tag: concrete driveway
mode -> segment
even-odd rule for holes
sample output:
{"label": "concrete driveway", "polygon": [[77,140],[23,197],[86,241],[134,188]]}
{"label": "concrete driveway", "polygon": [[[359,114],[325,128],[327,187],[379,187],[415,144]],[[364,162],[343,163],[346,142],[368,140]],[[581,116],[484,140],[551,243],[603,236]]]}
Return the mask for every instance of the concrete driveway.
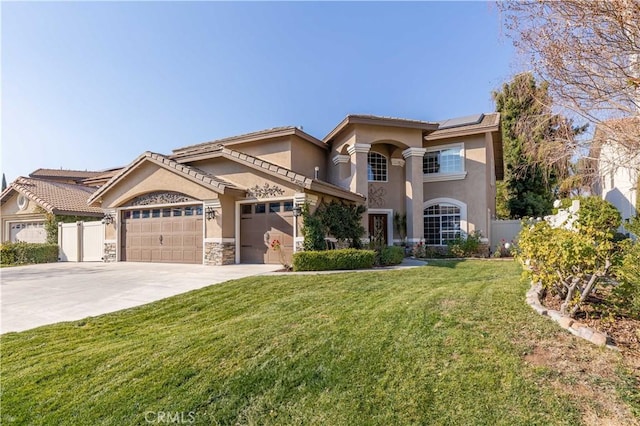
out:
{"label": "concrete driveway", "polygon": [[43,264],[0,269],[0,303],[1,309],[0,332],[21,331],[40,326],[65,321],[72,321],[141,305],[192,290],[233,279],[262,274],[279,269],[281,265],[240,265],[218,266],[134,263],[65,263]]}

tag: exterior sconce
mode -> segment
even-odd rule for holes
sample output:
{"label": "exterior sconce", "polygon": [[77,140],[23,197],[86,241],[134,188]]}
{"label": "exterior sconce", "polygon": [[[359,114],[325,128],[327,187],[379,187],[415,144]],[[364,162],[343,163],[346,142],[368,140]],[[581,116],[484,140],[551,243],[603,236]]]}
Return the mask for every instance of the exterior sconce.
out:
{"label": "exterior sconce", "polygon": [[206,212],[205,210],[206,215],[206,219],[209,220],[215,219],[216,215],[216,211],[213,207],[209,206],[210,207],[206,207]]}
{"label": "exterior sconce", "polygon": [[102,223],[106,225],[110,225],[114,223],[115,221],[114,217],[110,213],[106,213],[102,220]]}
{"label": "exterior sconce", "polygon": [[294,217],[298,217],[302,215],[302,209],[299,205],[294,207],[292,209]]}

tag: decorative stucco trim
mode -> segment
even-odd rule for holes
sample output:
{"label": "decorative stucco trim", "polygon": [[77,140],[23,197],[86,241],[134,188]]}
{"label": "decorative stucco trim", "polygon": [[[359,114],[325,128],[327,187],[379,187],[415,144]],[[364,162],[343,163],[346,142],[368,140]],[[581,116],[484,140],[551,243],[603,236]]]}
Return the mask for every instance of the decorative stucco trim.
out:
{"label": "decorative stucco trim", "polygon": [[414,157],[412,156],[419,157],[423,157],[427,151],[426,148],[422,148],[410,147],[401,152],[403,153],[402,154],[405,159],[409,157]]}
{"label": "decorative stucco trim", "polygon": [[367,153],[369,152],[371,148],[371,144],[367,144],[355,143],[354,145],[350,145],[347,149],[347,151],[349,155],[353,155],[355,153]]}
{"label": "decorative stucco trim", "polygon": [[344,163],[348,163],[350,160],[350,156],[348,155],[341,154],[334,156],[332,159],[333,164],[336,165]]}
{"label": "decorative stucco trim", "polygon": [[117,240],[113,239],[105,239],[103,242],[103,243],[108,244],[116,244],[117,242]]}
{"label": "decorative stucco trim", "polygon": [[459,173],[439,173],[425,174],[422,181],[426,183],[429,182],[449,181],[454,180],[464,180],[467,175],[467,171]]}
{"label": "decorative stucco trim", "polygon": [[405,161],[404,159],[396,158],[391,158],[391,165],[394,166],[404,167],[406,162]]}

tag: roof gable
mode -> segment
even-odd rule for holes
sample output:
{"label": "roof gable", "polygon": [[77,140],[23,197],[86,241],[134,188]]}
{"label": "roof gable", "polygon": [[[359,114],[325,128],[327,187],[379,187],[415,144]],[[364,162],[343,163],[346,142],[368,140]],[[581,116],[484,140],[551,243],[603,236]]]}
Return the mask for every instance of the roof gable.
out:
{"label": "roof gable", "polygon": [[163,155],[148,151],[142,154],[129,165],[121,170],[116,174],[103,186],[94,193],[89,199],[89,203],[93,204],[104,194],[111,189],[118,183],[125,179],[131,172],[139,167],[146,162],[150,162],[175,173],[189,180],[213,190],[218,193],[223,194],[240,191],[241,189],[232,184],[210,174],[196,168],[176,162]]}

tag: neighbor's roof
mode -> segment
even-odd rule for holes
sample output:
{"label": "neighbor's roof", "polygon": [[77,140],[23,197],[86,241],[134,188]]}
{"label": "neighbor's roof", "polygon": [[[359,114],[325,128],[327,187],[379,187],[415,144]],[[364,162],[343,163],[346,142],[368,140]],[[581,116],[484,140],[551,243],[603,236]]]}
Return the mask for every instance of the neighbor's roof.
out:
{"label": "neighbor's roof", "polygon": [[[439,129],[424,137],[427,141],[480,133],[491,131],[499,131],[500,118],[500,114],[496,112],[495,113],[481,114],[477,119],[473,116],[465,117],[461,119],[451,119],[440,122]],[[465,123],[464,119],[469,118],[468,122],[470,121],[470,125]]]}
{"label": "neighbor's roof", "polygon": [[93,207],[87,204],[88,199],[95,189],[82,185],[58,182],[40,178],[31,178],[19,177],[7,187],[0,196],[3,203],[8,199],[8,195],[15,190],[39,205],[49,213],[85,216],[100,216],[104,213],[101,208]]}
{"label": "neighbor's roof", "polygon": [[29,177],[36,178],[42,178],[51,177],[60,178],[83,179],[93,177],[104,173],[100,171],[87,171],[59,169],[52,169],[40,168],[29,174]]}
{"label": "neighbor's roof", "polygon": [[338,125],[323,138],[323,142],[328,142],[340,133],[348,126],[354,124],[363,124],[383,126],[394,127],[410,128],[433,131],[438,128],[438,123],[409,119],[384,116],[357,114],[350,114],[345,117]]}
{"label": "neighbor's roof", "polygon": [[230,146],[242,143],[252,142],[279,137],[295,135],[323,148],[326,148],[325,144],[321,141],[305,132],[300,128],[292,126],[286,126],[284,127],[277,127],[225,138],[175,149],[174,148],[172,158],[177,158],[192,155],[196,155],[216,150],[218,145]]}

